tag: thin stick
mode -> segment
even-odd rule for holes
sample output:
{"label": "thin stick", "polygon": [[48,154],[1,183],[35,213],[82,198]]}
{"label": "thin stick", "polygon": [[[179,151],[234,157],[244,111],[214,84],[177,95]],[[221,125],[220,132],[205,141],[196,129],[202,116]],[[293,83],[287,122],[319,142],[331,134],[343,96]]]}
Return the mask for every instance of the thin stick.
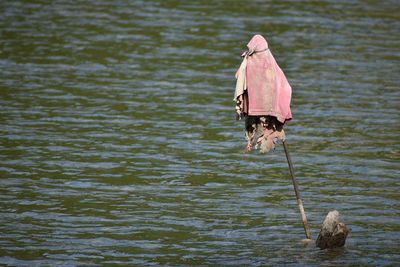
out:
{"label": "thin stick", "polygon": [[294,175],[294,172],[292,163],[288,148],[286,141],[283,141],[283,144],[285,152],[289,167],[290,172],[292,179],[295,192],[298,204],[302,219],[304,229],[305,233],[307,239],[311,239],[311,236],[306,216],[304,209],[303,204],[298,186],[298,183]]}

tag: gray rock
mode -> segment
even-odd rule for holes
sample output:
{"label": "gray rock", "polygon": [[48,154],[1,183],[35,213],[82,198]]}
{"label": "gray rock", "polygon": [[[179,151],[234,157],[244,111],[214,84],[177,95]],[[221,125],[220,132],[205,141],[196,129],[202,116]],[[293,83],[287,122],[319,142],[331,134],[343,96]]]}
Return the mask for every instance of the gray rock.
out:
{"label": "gray rock", "polygon": [[340,247],[344,246],[349,231],[344,223],[340,221],[340,215],[338,211],[334,210],[329,212],[324,221],[322,225],[321,230],[316,241],[316,246],[322,249]]}

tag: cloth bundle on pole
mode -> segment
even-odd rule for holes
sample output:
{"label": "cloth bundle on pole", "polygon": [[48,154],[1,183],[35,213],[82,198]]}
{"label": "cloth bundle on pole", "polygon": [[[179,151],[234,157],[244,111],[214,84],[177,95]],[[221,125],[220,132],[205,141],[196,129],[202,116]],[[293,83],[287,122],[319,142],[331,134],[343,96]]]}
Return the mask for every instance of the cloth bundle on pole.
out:
{"label": "cloth bundle on pole", "polygon": [[269,48],[266,40],[260,35],[255,35],[247,45],[248,50],[241,55],[245,58],[236,73],[236,86],[234,98],[236,102],[236,111],[238,119],[245,118],[245,127],[247,142],[246,150],[251,151],[254,147],[264,153],[275,148],[278,140],[282,140],[289,167],[290,172],[307,240],[311,240],[311,236],[298,185],[297,180],[295,179],[293,167],[283,129],[284,124],[293,118],[290,107],[292,89],[283,72],[275,60]]}
{"label": "cloth bundle on pole", "polygon": [[279,67],[270,50],[267,41],[260,35],[255,35],[247,45],[248,50],[241,55],[245,58],[236,73],[236,88],[234,98],[236,102],[237,119],[245,118],[245,126],[247,143],[246,150],[250,151],[254,148],[259,148],[261,152],[267,152],[275,147],[278,140],[285,140],[285,134],[282,128],[286,122],[292,119],[290,107],[291,95],[292,89],[280,67]]}

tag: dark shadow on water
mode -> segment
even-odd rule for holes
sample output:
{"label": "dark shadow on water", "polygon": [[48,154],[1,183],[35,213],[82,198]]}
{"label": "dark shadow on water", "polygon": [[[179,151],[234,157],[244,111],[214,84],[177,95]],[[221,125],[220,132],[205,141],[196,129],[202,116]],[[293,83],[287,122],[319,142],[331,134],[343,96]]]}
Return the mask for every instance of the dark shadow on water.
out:
{"label": "dark shadow on water", "polygon": [[342,258],[348,254],[348,252],[346,248],[345,247],[341,247],[339,248],[320,250],[317,248],[315,249],[318,249],[317,256],[320,260],[337,260]]}
{"label": "dark shadow on water", "polygon": [[359,256],[356,252],[349,249],[345,247],[330,249],[321,250],[316,247],[315,248],[315,253],[313,253],[313,257],[312,262],[319,262],[320,266],[343,266],[350,262],[355,263],[356,263],[359,258]]}

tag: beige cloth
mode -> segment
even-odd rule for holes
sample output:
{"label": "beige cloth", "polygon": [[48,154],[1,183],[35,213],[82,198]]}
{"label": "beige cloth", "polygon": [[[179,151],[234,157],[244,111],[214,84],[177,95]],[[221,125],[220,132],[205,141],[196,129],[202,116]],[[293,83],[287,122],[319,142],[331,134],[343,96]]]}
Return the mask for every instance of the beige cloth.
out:
{"label": "beige cloth", "polygon": [[246,79],[246,74],[247,60],[247,56],[245,56],[235,76],[237,80],[236,81],[236,87],[233,100],[236,101],[238,97],[238,96],[242,95],[247,88]]}

